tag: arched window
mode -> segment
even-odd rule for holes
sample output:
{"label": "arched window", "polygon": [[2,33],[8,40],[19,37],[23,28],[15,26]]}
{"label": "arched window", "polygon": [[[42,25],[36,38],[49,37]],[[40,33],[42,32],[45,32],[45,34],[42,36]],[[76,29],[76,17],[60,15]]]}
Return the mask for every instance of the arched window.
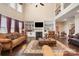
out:
{"label": "arched window", "polygon": [[23,5],[21,3],[17,3],[17,10],[18,12],[22,12],[23,11],[22,8]]}

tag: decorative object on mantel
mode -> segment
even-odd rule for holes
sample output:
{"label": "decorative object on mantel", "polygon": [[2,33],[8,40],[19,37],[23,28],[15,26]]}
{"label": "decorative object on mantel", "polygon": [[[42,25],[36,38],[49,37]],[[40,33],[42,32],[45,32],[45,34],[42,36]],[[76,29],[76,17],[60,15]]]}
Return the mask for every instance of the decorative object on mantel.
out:
{"label": "decorative object on mantel", "polygon": [[55,31],[48,31],[48,38],[52,38],[56,39],[56,36]]}

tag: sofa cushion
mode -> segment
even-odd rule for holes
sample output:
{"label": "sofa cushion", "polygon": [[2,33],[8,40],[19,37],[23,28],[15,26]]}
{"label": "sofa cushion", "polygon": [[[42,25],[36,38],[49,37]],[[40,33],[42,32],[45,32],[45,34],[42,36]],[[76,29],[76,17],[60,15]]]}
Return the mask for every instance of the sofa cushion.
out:
{"label": "sofa cushion", "polygon": [[5,36],[7,37],[6,38],[13,40],[15,39],[14,35],[10,34],[9,34]]}
{"label": "sofa cushion", "polygon": [[9,39],[4,39],[0,38],[0,43],[4,43],[12,41]]}
{"label": "sofa cushion", "polygon": [[22,36],[17,32],[13,32],[12,34],[17,36],[18,37]]}
{"label": "sofa cushion", "polygon": [[20,36],[20,34],[16,32],[12,32],[14,33],[10,33],[6,35],[6,38],[14,40],[15,39],[19,38]]}
{"label": "sofa cushion", "polygon": [[6,36],[7,34],[0,33],[0,38],[6,38]]}
{"label": "sofa cushion", "polygon": [[26,40],[26,37],[24,36],[22,36],[16,39],[12,40],[13,46],[14,47],[20,44],[21,43],[25,40]]}

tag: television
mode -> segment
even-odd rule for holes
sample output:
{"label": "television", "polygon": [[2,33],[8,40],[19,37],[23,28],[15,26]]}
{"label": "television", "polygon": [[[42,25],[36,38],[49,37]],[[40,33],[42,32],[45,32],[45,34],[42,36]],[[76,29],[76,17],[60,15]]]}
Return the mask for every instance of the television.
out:
{"label": "television", "polygon": [[43,22],[35,22],[35,27],[43,27]]}

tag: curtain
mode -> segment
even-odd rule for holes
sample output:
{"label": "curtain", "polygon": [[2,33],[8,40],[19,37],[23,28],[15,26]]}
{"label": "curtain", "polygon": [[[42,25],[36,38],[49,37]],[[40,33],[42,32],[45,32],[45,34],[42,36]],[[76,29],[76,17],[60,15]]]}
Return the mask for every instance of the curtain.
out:
{"label": "curtain", "polygon": [[19,25],[19,32],[22,33],[22,22],[20,20]]}
{"label": "curtain", "polygon": [[11,33],[15,31],[15,20],[13,19],[11,19]]}
{"label": "curtain", "polygon": [[11,31],[11,18],[9,17],[7,17],[7,32],[10,33]]}
{"label": "curtain", "polygon": [[15,20],[15,32],[19,32],[19,21],[17,20]]}
{"label": "curtain", "polygon": [[22,29],[24,29],[24,22],[22,20]]}
{"label": "curtain", "polygon": [[0,15],[0,29],[1,27],[1,13]]}

